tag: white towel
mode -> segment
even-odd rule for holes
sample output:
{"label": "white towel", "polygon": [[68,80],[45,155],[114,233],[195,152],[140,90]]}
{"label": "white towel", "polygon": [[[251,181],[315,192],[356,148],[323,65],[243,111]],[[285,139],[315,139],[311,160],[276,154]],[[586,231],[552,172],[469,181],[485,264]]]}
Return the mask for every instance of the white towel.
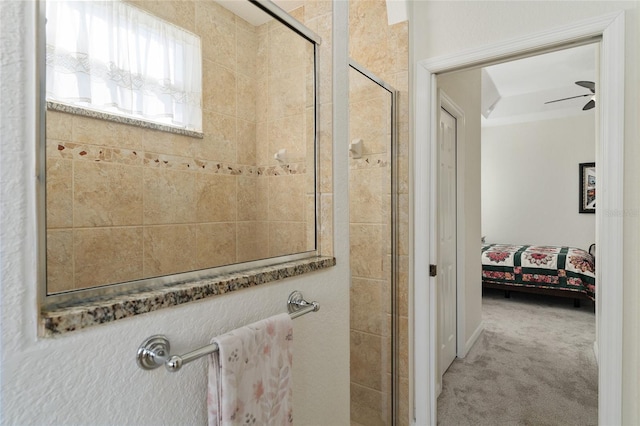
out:
{"label": "white towel", "polygon": [[219,345],[219,350],[210,356],[208,379],[208,424],[217,426],[238,425],[289,425],[293,424],[292,415],[292,347],[293,333],[292,320],[288,314],[280,314],[233,331],[212,340]]}

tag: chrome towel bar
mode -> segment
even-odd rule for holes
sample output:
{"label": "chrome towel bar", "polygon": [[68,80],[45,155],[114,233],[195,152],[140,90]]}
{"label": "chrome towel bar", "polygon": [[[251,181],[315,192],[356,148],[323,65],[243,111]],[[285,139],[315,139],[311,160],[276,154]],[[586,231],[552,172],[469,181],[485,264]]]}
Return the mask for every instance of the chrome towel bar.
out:
{"label": "chrome towel bar", "polygon": [[[136,356],[136,360],[139,367],[146,370],[151,370],[159,367],[164,364],[167,370],[171,372],[177,372],[183,365],[217,351],[218,345],[213,343],[182,355],[170,355],[170,343],[166,336],[162,335],[153,335],[145,340],[139,347]],[[307,302],[299,291],[295,291],[290,294],[287,302],[288,312],[292,319],[293,319],[311,312],[316,312],[320,309],[320,305],[316,302]]]}

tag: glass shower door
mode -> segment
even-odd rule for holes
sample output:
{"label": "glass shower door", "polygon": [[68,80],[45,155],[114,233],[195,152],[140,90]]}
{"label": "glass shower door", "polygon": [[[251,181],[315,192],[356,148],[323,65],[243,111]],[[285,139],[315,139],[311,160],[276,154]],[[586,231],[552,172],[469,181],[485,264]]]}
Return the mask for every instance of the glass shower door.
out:
{"label": "glass shower door", "polygon": [[395,186],[395,90],[357,64],[351,62],[349,78],[349,120],[350,132],[349,145],[350,253],[351,265],[350,318],[351,358],[351,425],[393,425],[397,416],[397,331],[398,327],[396,301],[397,270],[396,253],[396,221],[397,192]]}

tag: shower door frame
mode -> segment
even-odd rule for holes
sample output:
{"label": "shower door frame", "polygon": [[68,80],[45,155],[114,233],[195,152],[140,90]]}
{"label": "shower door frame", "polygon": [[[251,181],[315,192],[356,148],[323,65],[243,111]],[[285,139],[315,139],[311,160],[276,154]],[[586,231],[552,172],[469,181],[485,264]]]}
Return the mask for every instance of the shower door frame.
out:
{"label": "shower door frame", "polygon": [[388,92],[391,97],[391,142],[390,164],[391,170],[391,204],[390,208],[391,218],[391,275],[390,279],[391,295],[391,413],[391,425],[396,426],[399,413],[399,401],[398,397],[399,391],[398,363],[399,347],[399,327],[398,314],[399,310],[398,285],[399,275],[398,248],[399,237],[398,228],[398,169],[397,165],[398,157],[398,110],[397,105],[398,91],[393,87],[350,57],[348,66]]}

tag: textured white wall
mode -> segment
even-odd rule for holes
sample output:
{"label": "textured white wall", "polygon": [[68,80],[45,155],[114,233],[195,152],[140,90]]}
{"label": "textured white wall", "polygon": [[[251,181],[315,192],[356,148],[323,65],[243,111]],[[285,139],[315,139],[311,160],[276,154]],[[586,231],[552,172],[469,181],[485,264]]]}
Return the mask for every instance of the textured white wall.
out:
{"label": "textured white wall", "polygon": [[[140,370],[135,364],[134,353],[143,339],[158,332],[168,335],[173,344],[172,352],[181,353],[208,343],[211,337],[237,327],[284,311],[287,295],[296,288],[323,305],[320,312],[295,319],[294,374],[294,413],[297,424],[349,424],[349,369],[348,238],[336,239],[335,250],[338,265],[327,270],[177,307],[162,310],[49,339],[39,339],[36,334],[36,324],[35,117],[35,1],[2,1],[0,5],[1,52],[0,87],[0,275],[2,343],[0,422],[4,424],[172,424],[203,424],[206,420],[205,360],[197,360],[174,375],[162,369],[150,372]],[[348,233],[347,189],[337,186],[334,195],[335,236]],[[347,182],[346,151],[334,168],[334,179]],[[346,123],[342,120],[334,129],[334,136],[346,139]],[[346,99],[347,87],[343,82],[333,87],[338,99]],[[346,40],[346,20],[340,33]]]}
{"label": "textured white wall", "polygon": [[586,249],[595,241],[595,214],[578,214],[579,198],[578,163],[595,162],[595,114],[587,112],[583,115],[564,118],[482,128],[482,232],[489,243],[498,243],[564,245]]}
{"label": "textured white wall", "polygon": [[475,70],[446,74],[438,77],[438,85],[464,112],[465,118],[463,141],[458,143],[457,149],[458,165],[458,175],[462,180],[464,194],[458,194],[458,210],[462,209],[465,239],[463,252],[465,265],[464,279],[465,287],[464,340],[467,344],[482,323],[481,250],[480,191],[480,163],[476,160],[480,158],[481,142],[481,70]]}
{"label": "textured white wall", "polygon": [[595,1],[585,2],[563,1],[543,2],[533,1],[415,1],[410,3],[411,11],[411,35],[412,45],[410,49],[412,64],[424,59],[432,58],[494,43],[502,42],[589,18],[626,9],[625,66],[625,145],[624,211],[618,213],[624,216],[624,281],[623,422],[629,425],[640,424],[640,344],[640,316],[637,308],[640,304],[640,273],[639,269],[640,245],[640,162],[638,91],[639,80],[638,57],[640,46],[638,26],[640,21],[639,1]]}

